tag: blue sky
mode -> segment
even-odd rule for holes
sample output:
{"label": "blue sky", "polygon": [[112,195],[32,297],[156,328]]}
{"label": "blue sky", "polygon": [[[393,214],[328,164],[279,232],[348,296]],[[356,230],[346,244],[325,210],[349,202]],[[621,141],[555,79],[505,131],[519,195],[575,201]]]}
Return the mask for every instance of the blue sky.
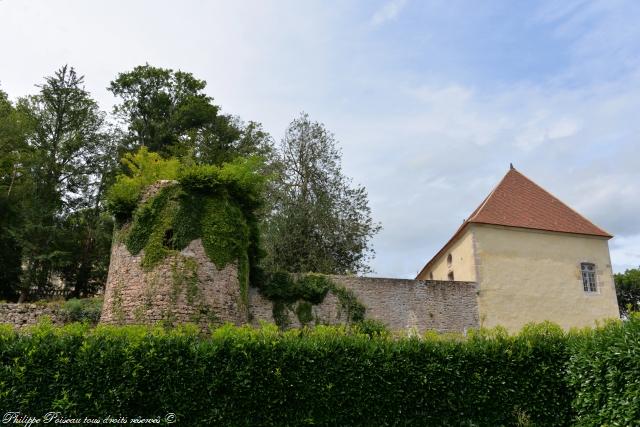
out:
{"label": "blue sky", "polygon": [[303,110],[332,130],[342,146],[344,172],[367,187],[375,219],[382,222],[384,230],[373,240],[377,255],[372,264],[378,276],[412,277],[441,246],[513,164],[523,173],[616,236],[610,243],[614,270],[640,266],[640,120],[640,1],[409,1],[256,1],[228,2],[182,1],[36,1],[0,0],[0,40],[4,41],[0,63],[0,87],[14,97],[35,91],[34,84],[66,62],[86,76],[87,87],[107,111],[115,102],[105,88],[116,73],[144,63],[189,71],[208,82],[207,91],[226,112],[260,122],[278,141],[289,121]]}

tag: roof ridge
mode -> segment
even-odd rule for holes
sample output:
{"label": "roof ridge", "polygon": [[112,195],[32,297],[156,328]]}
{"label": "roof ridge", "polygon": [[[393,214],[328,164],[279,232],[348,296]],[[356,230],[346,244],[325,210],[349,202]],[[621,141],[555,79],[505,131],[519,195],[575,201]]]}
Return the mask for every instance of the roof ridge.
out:
{"label": "roof ridge", "polygon": [[530,178],[522,172],[518,171],[514,169],[518,173],[523,177],[533,184],[538,187],[571,211],[587,222],[607,235],[612,236],[612,234],[600,227],[595,224],[590,220],[566,203],[560,199],[540,185],[535,182]]}

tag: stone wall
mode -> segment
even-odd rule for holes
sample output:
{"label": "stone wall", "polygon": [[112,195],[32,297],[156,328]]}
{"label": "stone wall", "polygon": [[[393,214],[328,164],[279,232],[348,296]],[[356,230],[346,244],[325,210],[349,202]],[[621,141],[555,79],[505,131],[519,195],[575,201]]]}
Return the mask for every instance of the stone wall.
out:
{"label": "stone wall", "polygon": [[[414,329],[421,333],[427,330],[435,330],[441,332],[464,332],[468,329],[479,327],[476,287],[474,282],[429,281],[347,276],[330,276],[334,282],[352,291],[361,303],[366,306],[366,317],[380,321],[392,330]],[[346,317],[336,297],[329,293],[323,302],[313,307],[313,313],[318,323],[327,324],[346,323]],[[260,295],[256,288],[250,290],[250,310],[252,324],[256,325],[261,321],[274,322],[272,311],[273,303]],[[300,326],[295,313],[295,303],[289,307],[287,314],[292,328]]]}
{"label": "stone wall", "polygon": [[172,323],[193,322],[202,324],[230,322],[236,324],[247,323],[247,310],[241,300],[237,269],[232,263],[220,270],[208,259],[200,239],[193,241],[177,255],[171,256],[148,272],[140,266],[144,251],[135,256],[130,254],[123,243],[115,243],[112,249],[103,307],[100,323],[116,324],[149,323],[164,321]]}
{"label": "stone wall", "polygon": [[20,304],[12,303],[0,303],[0,324],[11,324],[19,328],[30,325],[34,325],[44,316],[49,316],[54,324],[59,325],[64,324],[63,317],[55,308],[39,304],[24,303]]}

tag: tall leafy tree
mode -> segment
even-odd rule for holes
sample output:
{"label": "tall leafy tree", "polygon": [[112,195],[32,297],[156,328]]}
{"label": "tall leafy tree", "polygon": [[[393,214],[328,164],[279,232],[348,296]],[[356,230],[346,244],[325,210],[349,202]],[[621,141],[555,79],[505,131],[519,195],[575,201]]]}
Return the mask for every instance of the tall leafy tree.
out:
{"label": "tall leafy tree", "polygon": [[157,152],[164,156],[192,157],[198,162],[216,164],[227,162],[238,156],[250,154],[267,154],[270,138],[258,124],[251,122],[246,125],[232,116],[220,114],[220,108],[213,103],[213,99],[204,93],[206,82],[196,78],[190,73],[146,65],[136,67],[131,71],[120,73],[110,85],[109,90],[122,101],[113,108],[115,113],[126,127],[125,143],[132,150],[145,145],[150,151]]}
{"label": "tall leafy tree", "polygon": [[[71,67],[65,66],[55,72],[53,76],[47,77],[38,94],[20,99],[16,108],[29,124],[29,131],[26,136],[25,163],[26,172],[30,177],[29,188],[20,202],[24,217],[20,239],[23,256],[21,300],[27,298],[31,288],[44,289],[49,288],[53,273],[60,273],[71,264],[75,253],[91,252],[95,247],[72,233],[76,230],[68,226],[69,218],[81,212],[92,212],[84,228],[89,233],[98,226],[101,193],[104,189],[104,174],[105,162],[111,162],[111,140],[105,131],[105,115],[83,86],[84,79]],[[68,241],[74,242],[76,246],[70,247]]]}
{"label": "tall leafy tree", "polygon": [[304,113],[290,123],[278,151],[278,172],[272,186],[270,198],[273,204],[264,226],[264,243],[267,254],[264,263],[265,269],[273,271],[282,270],[293,272],[315,272],[333,274],[344,274],[370,271],[368,260],[374,254],[369,240],[380,230],[380,225],[372,220],[365,187],[355,185],[341,172],[341,155],[334,137],[321,123],[311,121],[308,115]]}
{"label": "tall leafy tree", "polygon": [[628,315],[630,311],[640,312],[640,268],[628,269],[623,273],[614,274],[614,279],[616,290],[618,303],[621,315]]}
{"label": "tall leafy tree", "polygon": [[17,202],[20,200],[24,180],[29,178],[24,173],[23,166],[26,148],[24,122],[4,92],[0,90],[0,299],[15,299],[17,295],[21,270],[21,249],[18,236],[21,228],[22,220],[21,213]]}

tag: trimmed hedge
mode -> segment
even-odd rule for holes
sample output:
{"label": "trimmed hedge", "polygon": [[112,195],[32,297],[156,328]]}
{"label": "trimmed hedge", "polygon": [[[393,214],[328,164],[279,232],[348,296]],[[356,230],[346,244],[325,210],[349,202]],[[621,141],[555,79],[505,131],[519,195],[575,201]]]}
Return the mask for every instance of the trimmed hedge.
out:
{"label": "trimmed hedge", "polygon": [[[0,329],[0,409],[37,416],[56,410],[69,417],[94,416],[156,417],[175,412],[179,425],[271,425],[275,426],[320,425],[457,425],[480,426],[519,425],[568,425],[577,420],[587,426],[637,418],[639,321],[636,317],[624,325],[609,326],[591,333],[568,335],[549,323],[529,327],[515,337],[500,330],[477,332],[466,338],[428,335],[424,338],[393,338],[388,334],[364,333],[357,328],[327,327],[280,332],[274,325],[256,329],[227,326],[214,330],[208,339],[198,335],[194,328],[183,327],[169,331],[134,326],[93,328],[76,324],[60,328],[44,324],[26,333]],[[586,395],[600,396],[603,392],[620,409],[614,414],[589,400]],[[594,352],[615,364],[592,365]],[[600,379],[584,384],[587,377]],[[579,416],[574,416],[572,400]]]}
{"label": "trimmed hedge", "polygon": [[596,329],[584,331],[581,337],[572,341],[572,354],[568,368],[568,379],[575,392],[573,406],[577,415],[576,419],[579,425],[640,426],[640,314],[635,314],[626,322],[611,321]]}

